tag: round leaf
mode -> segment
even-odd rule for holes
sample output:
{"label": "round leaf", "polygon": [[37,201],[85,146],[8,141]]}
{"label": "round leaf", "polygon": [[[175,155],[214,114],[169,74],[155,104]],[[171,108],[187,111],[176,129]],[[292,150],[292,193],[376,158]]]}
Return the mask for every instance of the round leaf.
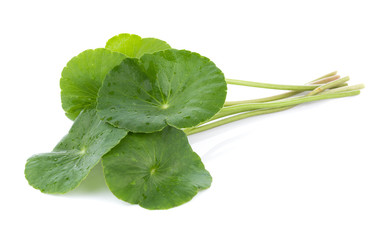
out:
{"label": "round leaf", "polygon": [[223,73],[208,59],[198,54],[184,50],[176,50],[172,49],[152,54],[145,54],[140,60],[127,58],[119,65],[110,71],[100,89],[97,108],[100,117],[117,127],[126,129],[133,132],[151,132],[158,131],[169,125],[179,128],[193,127],[209,119],[222,108],[225,100],[227,87]]}
{"label": "round leaf", "polygon": [[148,134],[140,133],[130,133],[114,148],[107,154],[103,158],[102,162],[107,185],[115,196],[124,201],[134,204],[138,204],[143,207],[149,209],[168,209],[182,204],[193,198],[197,193],[199,189],[204,189],[210,186],[212,179],[209,173],[205,168],[200,158],[191,148],[184,132],[180,130],[170,127],[166,127],[163,131]]}
{"label": "round leaf", "polygon": [[73,120],[77,117],[82,110],[86,108],[92,108],[96,106],[96,100],[99,89],[106,75],[112,68],[121,63],[121,61],[127,57],[123,54],[100,48],[101,49],[90,50],[86,50],[70,60],[65,68],[63,69],[60,82],[62,106],[66,113],[67,117]]}
{"label": "round leaf", "polygon": [[100,160],[103,155],[120,142],[120,140],[128,133],[124,130],[115,128],[110,125],[99,120],[96,115],[95,109],[91,110],[84,110],[75,121],[68,134],[58,144],[51,153],[45,153],[32,156],[26,163],[25,175],[30,185],[46,193],[65,193],[77,187],[90,171]]}
{"label": "round leaf", "polygon": [[165,50],[171,48],[166,42],[155,38],[141,38],[140,36],[132,34],[123,33],[113,37],[107,41],[105,48],[113,51],[122,53],[129,57],[134,58],[139,58],[143,55],[147,53],[153,53],[159,51]]}

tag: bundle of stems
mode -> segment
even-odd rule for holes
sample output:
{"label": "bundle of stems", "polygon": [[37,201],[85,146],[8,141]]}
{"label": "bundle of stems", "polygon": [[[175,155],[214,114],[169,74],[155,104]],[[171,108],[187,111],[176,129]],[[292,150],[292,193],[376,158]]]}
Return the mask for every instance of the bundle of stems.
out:
{"label": "bundle of stems", "polygon": [[269,97],[240,101],[229,101],[225,102],[224,106],[214,117],[207,121],[202,123],[196,127],[184,129],[185,133],[189,135],[204,131],[229,123],[250,117],[287,110],[303,103],[321,100],[325,99],[338,98],[357,95],[361,92],[359,91],[364,88],[363,84],[352,85],[348,86],[349,76],[341,78],[335,71],[302,85],[285,85],[264,83],[238,80],[234,79],[226,79],[227,84],[239,85],[243,86],[281,90],[290,90],[287,92]]}

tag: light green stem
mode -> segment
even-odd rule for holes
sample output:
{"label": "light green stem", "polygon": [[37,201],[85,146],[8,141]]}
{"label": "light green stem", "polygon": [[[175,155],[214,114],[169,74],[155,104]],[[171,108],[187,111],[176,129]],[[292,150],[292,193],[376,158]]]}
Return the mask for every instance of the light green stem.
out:
{"label": "light green stem", "polygon": [[340,78],[340,75],[336,75],[328,77],[318,79],[310,82],[306,84],[323,84],[336,80]]}
{"label": "light green stem", "polygon": [[[207,130],[232,122],[246,118],[259,115],[283,111],[294,107],[301,103],[319,100],[323,99],[336,98],[356,95],[360,93],[359,90],[364,88],[364,84],[360,84],[352,86],[346,86],[346,81],[350,80],[348,76],[339,80],[339,76],[335,76],[337,72],[333,72],[312,81],[312,83],[325,83],[303,97],[286,99],[281,101],[274,101],[280,99],[290,97],[303,91],[292,91],[285,93],[265,98],[243,101],[236,101],[244,105],[223,108],[222,110],[211,119],[203,124],[192,128],[184,129],[184,132],[189,135]],[[248,104],[250,101],[260,103],[258,104]],[[253,108],[257,105],[256,110],[248,110]],[[266,108],[268,109],[258,109],[258,107]],[[226,102],[230,104],[236,102]],[[216,121],[215,120],[219,118],[223,118]],[[267,102],[269,101],[273,101],[275,102]],[[248,108],[244,108],[245,105]],[[238,115],[230,116],[234,114]]]}
{"label": "light green stem", "polygon": [[[221,113],[215,115],[212,119],[202,124],[205,125],[200,125],[192,128],[184,129],[185,133],[189,135],[204,131],[213,128],[232,122],[246,118],[259,115],[277,112],[289,109],[294,107],[297,105],[292,105],[290,106],[282,107],[266,109],[259,109],[242,113],[222,119],[215,121],[216,119],[225,117],[231,115],[230,113],[227,115],[217,116]],[[339,87],[329,90],[323,88],[322,91],[328,90],[326,92],[320,92],[318,96],[324,95],[328,95],[334,93],[347,93],[348,96],[352,96],[350,95],[351,91],[353,95],[359,94],[359,90],[364,88],[364,84],[358,84],[358,85]],[[327,86],[332,86],[331,84]],[[342,85],[346,83],[342,83]]]}
{"label": "light green stem", "polygon": [[309,83],[309,84],[315,82],[319,80],[333,76],[337,74],[337,71],[332,71],[334,72],[329,73],[318,78],[310,82]]}
{"label": "light green stem", "polygon": [[[268,97],[256,99],[247,100],[237,101],[229,101],[225,102],[224,106],[226,107],[235,105],[253,103],[258,103],[274,101],[287,98],[298,94],[304,92],[302,91],[291,91],[284,93]],[[344,83],[342,84],[341,84],[334,88],[337,89],[343,87],[348,87],[348,84]],[[342,90],[340,91],[336,91],[339,92],[345,91],[347,90]],[[354,90],[356,89],[352,89],[350,90]]]}
{"label": "light green stem", "polygon": [[343,84],[350,80],[349,76],[342,78],[330,82],[320,86],[313,90],[309,93],[306,95],[309,96],[315,95],[317,94],[324,91],[324,90],[335,87],[340,86],[338,85]]}
{"label": "light green stem", "polygon": [[234,116],[233,116],[220,120],[210,123],[206,124],[202,126],[185,129],[184,131],[187,135],[191,135],[197,133],[211,129],[225,124],[240,120],[246,118],[259,115],[277,112],[286,110],[295,107],[293,106],[289,106],[287,107],[275,108],[271,109],[267,109],[257,110],[239,114]]}
{"label": "light green stem", "polygon": [[[303,92],[305,91],[290,91],[288,92],[268,97],[256,99],[237,101],[229,101],[225,102],[224,106],[229,106],[241,104],[253,103],[266,102],[278,100],[290,97],[298,94]],[[341,77],[338,75],[334,75],[338,72],[334,72],[330,73],[323,76],[308,83],[307,84],[313,83],[316,84],[321,84],[331,82],[339,79]],[[348,84],[340,84],[336,86],[339,87],[347,85]]]}
{"label": "light green stem", "polygon": [[285,100],[263,103],[253,103],[237,105],[225,107],[217,114],[213,117],[216,119],[230,115],[236,114],[241,112],[250,111],[263,108],[276,108],[299,104],[314,101],[333,98],[339,98],[349,96],[357,95],[361,92],[358,90],[354,90],[352,91],[340,92],[323,94],[319,95],[290,98]]}
{"label": "light green stem", "polygon": [[333,93],[349,91],[356,90],[360,90],[364,88],[365,87],[364,84],[359,84],[355,85],[349,86],[334,88],[334,89],[327,90],[326,92],[319,93],[321,94],[324,94]]}
{"label": "light green stem", "polygon": [[289,90],[306,91],[313,90],[320,86],[321,85],[315,84],[317,85],[289,85],[273,84],[256,82],[239,80],[233,79],[226,79],[227,84],[239,85],[243,86],[254,87],[271,89],[284,90]]}
{"label": "light green stem", "polygon": [[256,99],[247,100],[237,101],[229,101],[225,102],[224,106],[230,106],[242,104],[253,103],[257,103],[274,101],[290,97],[302,92],[303,91],[290,91],[285,93],[284,93],[268,97]]}
{"label": "light green stem", "polygon": [[[365,87],[363,86],[365,85],[356,85],[360,87],[353,86],[349,87],[348,86],[345,82],[350,78],[344,78],[340,80],[338,75],[329,77],[328,78],[326,74],[324,79],[323,77],[313,81],[323,82],[326,83],[322,89],[321,87],[320,91],[318,90],[317,89],[317,93],[325,94],[322,92],[328,89],[326,88],[335,88],[334,92],[342,92],[355,90],[359,90]],[[291,96],[302,92],[300,91],[291,91],[289,92],[265,98],[233,102],[227,102],[230,106],[238,104],[245,104],[250,103],[265,102],[282,99],[283,98],[287,98]],[[215,120],[221,118],[231,115],[231,114],[226,115],[222,115],[220,112],[217,114],[209,120],[202,123],[195,127],[193,128],[196,128],[200,126]],[[332,81],[337,81],[336,83],[332,83]],[[290,106],[294,108],[295,105]],[[341,90],[336,90],[337,89],[343,89]],[[333,79],[328,79],[331,78]]]}
{"label": "light green stem", "polygon": [[[234,79],[226,79],[227,83],[229,84],[246,86],[253,87],[266,88],[271,89],[286,90],[305,91],[314,90],[317,83],[316,82],[320,80],[324,81],[328,80],[326,79],[335,76],[337,73],[337,71],[334,71],[318,78],[308,83],[308,84],[312,84],[310,86],[306,85],[291,85],[273,84],[256,82],[246,81]],[[333,80],[331,78],[327,81],[331,81]],[[323,83],[325,82],[320,82]]]}
{"label": "light green stem", "polygon": [[[282,111],[287,110],[296,106],[298,105],[292,105],[290,106],[280,107],[276,108],[264,109],[259,109],[242,113],[222,119],[200,126],[195,127],[186,129],[184,129],[184,132],[188,135],[190,135],[204,131],[223,125],[229,123],[243,119],[254,116],[266,114]],[[330,90],[327,92],[319,94],[322,95],[330,94],[328,92],[334,91],[333,92],[333,93],[337,93],[342,90],[340,89],[347,90],[352,90],[352,91],[347,91],[346,93],[354,92],[354,96],[355,95],[359,93],[359,91],[354,91],[353,90],[357,90],[365,88],[363,84],[359,84],[353,86],[338,88]],[[349,95],[347,96],[351,96],[353,95]]]}

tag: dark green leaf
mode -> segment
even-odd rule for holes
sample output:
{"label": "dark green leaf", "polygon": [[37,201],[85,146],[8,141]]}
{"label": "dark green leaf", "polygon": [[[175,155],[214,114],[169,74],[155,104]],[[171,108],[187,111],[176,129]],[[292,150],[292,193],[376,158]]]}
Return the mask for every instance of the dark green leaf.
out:
{"label": "dark green leaf", "polygon": [[102,119],[107,121],[113,125],[134,132],[151,132],[158,131],[169,125],[179,128],[193,127],[200,123],[209,119],[222,108],[225,100],[227,88],[223,73],[209,59],[188,51],[171,49],[151,54],[144,55],[140,60],[127,58],[121,64],[110,71],[100,89],[97,108],[98,112]]}
{"label": "dark green leaf", "polygon": [[45,153],[32,156],[27,162],[25,170],[25,175],[30,185],[46,193],[65,193],[77,187],[90,171],[100,160],[103,155],[120,142],[120,140],[128,133],[124,130],[115,128],[108,124],[99,120],[96,115],[95,109],[90,110],[85,110],[78,116],[68,134],[58,144],[51,153]]}
{"label": "dark green leaf", "polygon": [[143,207],[149,209],[168,209],[182,204],[193,198],[197,193],[199,189],[204,189],[210,186],[212,179],[209,173],[204,167],[199,156],[193,151],[188,143],[188,139],[183,131],[171,127],[167,127],[161,131],[149,134],[139,133],[129,133],[119,144],[103,157],[102,163],[103,165],[105,178],[108,186],[115,196],[124,201],[134,204],[138,204]]}

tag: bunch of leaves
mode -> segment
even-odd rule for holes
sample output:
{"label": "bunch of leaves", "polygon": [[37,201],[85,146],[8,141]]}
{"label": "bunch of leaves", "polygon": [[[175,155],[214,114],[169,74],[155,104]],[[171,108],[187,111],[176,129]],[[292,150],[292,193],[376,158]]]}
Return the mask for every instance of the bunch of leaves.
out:
{"label": "bunch of leaves", "polygon": [[[70,60],[63,70],[60,82],[62,105],[67,117],[75,121],[69,132],[57,145],[52,152],[34,155],[26,161],[25,174],[29,184],[45,193],[65,193],[77,187],[86,177],[94,166],[101,160],[106,183],[113,194],[121,200],[150,209],[168,209],[182,204],[193,198],[199,190],[210,187],[212,179],[198,155],[193,151],[188,142],[187,134],[193,134],[248,117],[285,110],[305,102],[356,95],[364,85],[347,86],[348,77],[340,78],[334,71],[304,85],[286,85],[251,82],[225,78],[221,70],[209,59],[193,52],[173,49],[164,41],[153,38],[144,38],[131,34],[120,34],[110,39],[104,48],[84,51]],[[228,84],[286,90],[291,91],[266,98],[232,102],[225,102]]]}

